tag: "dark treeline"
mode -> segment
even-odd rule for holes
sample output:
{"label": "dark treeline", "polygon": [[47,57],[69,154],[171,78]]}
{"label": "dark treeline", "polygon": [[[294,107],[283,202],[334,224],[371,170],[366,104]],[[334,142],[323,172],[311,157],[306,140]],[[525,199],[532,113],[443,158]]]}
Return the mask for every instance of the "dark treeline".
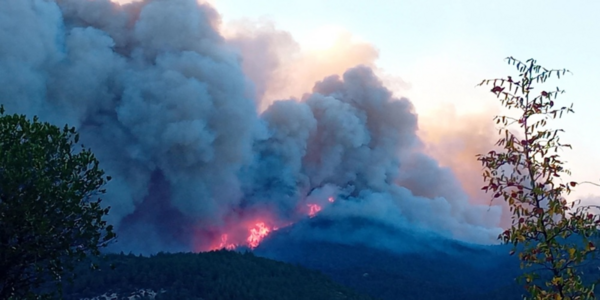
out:
{"label": "dark treeline", "polygon": [[156,299],[250,300],[269,299],[277,300],[312,299],[316,300],[345,299],[367,300],[372,298],[358,294],[343,286],[334,282],[322,273],[294,265],[255,256],[251,252],[241,253],[223,250],[197,254],[189,253],[168,254],[162,253],[149,257],[136,256],[131,254],[109,255],[96,262],[100,266],[100,271],[90,272],[88,268],[89,262],[80,266],[76,280],[64,288],[64,300],[96,297],[106,293],[116,293],[121,296],[128,295],[141,289],[148,289],[165,292],[157,294]]}
{"label": "dark treeline", "polygon": [[[473,248],[461,247],[457,244],[446,245],[447,253],[438,251],[407,253],[401,254],[365,246],[351,246],[325,242],[301,243],[294,243],[282,236],[280,241],[274,235],[272,239],[267,239],[254,253],[276,260],[299,264],[308,268],[318,270],[329,276],[335,281],[351,288],[356,291],[384,300],[422,300],[433,299],[464,300],[495,299],[500,300],[521,299],[526,290],[514,280],[522,273],[517,257],[508,255],[511,246],[492,246]],[[600,277],[600,259],[595,257],[579,268],[583,273],[585,282],[592,282]]]}

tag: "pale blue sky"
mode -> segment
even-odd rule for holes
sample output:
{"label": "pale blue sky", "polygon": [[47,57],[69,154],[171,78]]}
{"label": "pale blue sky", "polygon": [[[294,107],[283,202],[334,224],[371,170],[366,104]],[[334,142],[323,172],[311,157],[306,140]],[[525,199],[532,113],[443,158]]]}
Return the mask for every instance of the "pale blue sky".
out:
{"label": "pale blue sky", "polygon": [[[553,0],[518,1],[446,0],[374,0],[370,1],[350,0],[253,0],[213,0],[225,23],[242,18],[253,20],[265,18],[275,23],[278,29],[288,31],[300,42],[310,40],[311,34],[326,26],[341,26],[380,50],[379,67],[411,84],[411,89],[405,92],[416,105],[419,113],[424,114],[427,109],[445,102],[453,103],[461,110],[468,110],[495,101],[487,93],[475,90],[474,85],[484,78],[504,76],[514,72],[502,59],[510,55],[524,60],[534,56],[543,66],[570,69],[574,75],[553,83],[568,91],[562,99],[566,102],[574,102],[575,113],[560,123],[568,132],[563,138],[574,145],[575,150],[565,155],[577,180],[600,180],[600,166],[598,133],[600,122],[597,83],[600,79],[600,17],[600,1],[586,0],[563,1]],[[587,188],[577,193],[582,196],[589,193],[600,194],[600,188]]]}

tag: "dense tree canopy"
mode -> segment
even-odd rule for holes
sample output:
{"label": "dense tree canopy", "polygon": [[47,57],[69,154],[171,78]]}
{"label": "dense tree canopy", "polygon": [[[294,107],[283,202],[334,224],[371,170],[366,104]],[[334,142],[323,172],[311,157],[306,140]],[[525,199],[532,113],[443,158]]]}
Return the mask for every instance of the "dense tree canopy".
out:
{"label": "dense tree canopy", "polygon": [[110,209],[101,206],[99,195],[104,193],[103,186],[109,179],[99,167],[99,163],[90,150],[77,146],[79,138],[74,128],[61,128],[40,121],[35,117],[31,120],[22,115],[4,115],[4,109],[0,107],[0,299],[33,297],[40,286],[54,281],[60,287],[62,282],[71,276],[66,272],[89,254],[95,255],[115,237],[111,226],[102,219]]}
{"label": "dense tree canopy", "polygon": [[[275,300],[294,299],[327,300],[368,300],[373,298],[359,294],[335,282],[320,272],[289,264],[255,256],[249,252],[244,253],[223,250],[203,253],[182,253],[172,254],[160,253],[151,257],[144,257],[132,255],[108,255],[106,259],[98,262],[102,271],[91,274],[83,265],[81,273],[73,283],[65,288],[64,299],[73,300],[115,293],[120,296],[130,295],[141,290],[150,290],[158,292],[156,299],[174,299],[235,300],[239,299],[250,300],[270,299]],[[108,264],[114,264],[114,269],[109,269]]]}
{"label": "dense tree canopy", "polygon": [[486,183],[483,189],[492,193],[494,199],[503,199],[509,205],[512,216],[512,226],[499,236],[502,241],[513,244],[525,271],[521,278],[530,299],[594,299],[594,284],[583,281],[584,273],[582,269],[596,251],[596,242],[600,217],[585,206],[579,205],[577,201],[570,202],[566,198],[579,183],[563,181],[562,176],[570,174],[559,154],[563,149],[572,147],[560,141],[560,133],[565,130],[548,127],[552,120],[573,112],[572,105],[561,105],[557,98],[564,90],[543,85],[553,76],[559,78],[570,71],[563,69],[547,69],[541,66],[533,59],[523,62],[510,56],[506,61],[516,67],[519,75],[512,77],[483,80],[479,85],[492,85],[491,92],[497,96],[504,107],[518,111],[515,115],[497,116],[495,120],[501,127],[499,132],[501,136],[496,145],[502,149],[477,156],[484,167],[483,177]]}

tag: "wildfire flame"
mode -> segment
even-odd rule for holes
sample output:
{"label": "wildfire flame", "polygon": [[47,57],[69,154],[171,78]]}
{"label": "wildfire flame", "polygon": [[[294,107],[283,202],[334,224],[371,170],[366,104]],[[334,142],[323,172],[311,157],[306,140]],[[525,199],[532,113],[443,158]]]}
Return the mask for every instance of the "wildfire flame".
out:
{"label": "wildfire flame", "polygon": [[[267,235],[268,235],[272,232],[291,225],[295,222],[281,222],[269,216],[270,215],[261,214],[259,218],[253,218],[251,222],[237,222],[235,226],[228,226],[225,233],[221,232],[220,239],[214,240],[210,246],[198,248],[198,251],[216,250],[221,249],[234,250],[240,246],[246,246],[252,249],[257,248]],[[321,205],[313,203],[309,203],[305,205],[308,207],[307,215],[311,218],[315,217],[324,208]],[[330,204],[337,200],[333,197],[328,197],[327,200]]]}
{"label": "wildfire flame", "polygon": [[253,249],[257,247],[260,243],[271,231],[263,222],[255,223],[255,227],[250,229],[250,235],[247,239],[248,244],[251,249]]}
{"label": "wildfire flame", "polygon": [[224,248],[228,250],[234,250],[236,247],[236,245],[232,243],[227,243],[228,239],[228,234],[222,234],[221,237],[221,242],[219,245],[218,249],[222,249]]}
{"label": "wildfire flame", "polygon": [[308,214],[310,218],[314,217],[316,214],[322,210],[322,207],[317,204],[307,204],[307,205],[309,208],[309,212]]}

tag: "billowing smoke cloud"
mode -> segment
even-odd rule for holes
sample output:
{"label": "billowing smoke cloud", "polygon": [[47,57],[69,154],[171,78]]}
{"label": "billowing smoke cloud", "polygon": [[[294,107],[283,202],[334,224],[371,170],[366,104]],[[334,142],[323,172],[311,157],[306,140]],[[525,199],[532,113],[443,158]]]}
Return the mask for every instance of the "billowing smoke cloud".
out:
{"label": "billowing smoke cloud", "polygon": [[302,99],[275,101],[259,115],[257,106],[280,77],[294,70],[278,68],[279,58],[273,60],[270,45],[281,40],[289,46],[294,43],[290,36],[281,34],[265,45],[263,61],[272,72],[261,73],[260,64],[249,67],[243,54],[247,45],[260,45],[265,36],[241,33],[230,41],[217,32],[220,20],[215,9],[192,0],[150,0],[121,6],[105,0],[6,0],[0,8],[0,101],[10,113],[26,113],[60,125],[67,123],[78,128],[85,144],[94,150],[107,173],[113,176],[104,203],[112,207],[110,221],[116,225],[120,238],[116,248],[145,252],[206,249],[247,242],[248,231],[259,222],[273,230],[305,218],[317,204],[324,215],[337,219],[360,217],[399,227],[438,231],[446,236],[477,242],[492,242],[498,231],[500,210],[471,204],[452,172],[424,153],[422,143],[417,134],[417,116],[409,99],[394,97],[368,65],[348,69],[342,76],[331,76],[321,80]]}
{"label": "billowing smoke cloud", "polygon": [[490,196],[480,189],[485,183],[481,175],[483,168],[480,162],[475,159],[476,155],[486,153],[492,150],[500,151],[501,147],[495,146],[498,137],[498,131],[492,120],[494,116],[499,114],[499,110],[489,109],[484,113],[460,115],[456,112],[456,108],[452,104],[442,105],[429,116],[420,118],[421,124],[419,135],[426,143],[424,152],[432,156],[442,165],[450,168],[461,183],[463,189],[469,196],[470,203],[479,204],[497,205],[503,209],[501,223],[503,227],[511,225],[509,206],[504,202],[499,200],[491,202]]}
{"label": "billowing smoke cloud", "polygon": [[324,49],[305,49],[298,44],[288,32],[277,29],[274,24],[268,21],[254,22],[247,20],[241,20],[223,26],[229,43],[238,48],[244,58],[242,65],[245,74],[252,79],[256,87],[256,96],[259,111],[263,111],[277,99],[286,99],[292,97],[300,98],[306,92],[310,91],[316,81],[334,74],[341,75],[349,68],[358,65],[364,65],[375,69],[375,61],[379,55],[378,50],[366,42],[356,41],[351,33],[340,29],[330,34],[331,45]]}

